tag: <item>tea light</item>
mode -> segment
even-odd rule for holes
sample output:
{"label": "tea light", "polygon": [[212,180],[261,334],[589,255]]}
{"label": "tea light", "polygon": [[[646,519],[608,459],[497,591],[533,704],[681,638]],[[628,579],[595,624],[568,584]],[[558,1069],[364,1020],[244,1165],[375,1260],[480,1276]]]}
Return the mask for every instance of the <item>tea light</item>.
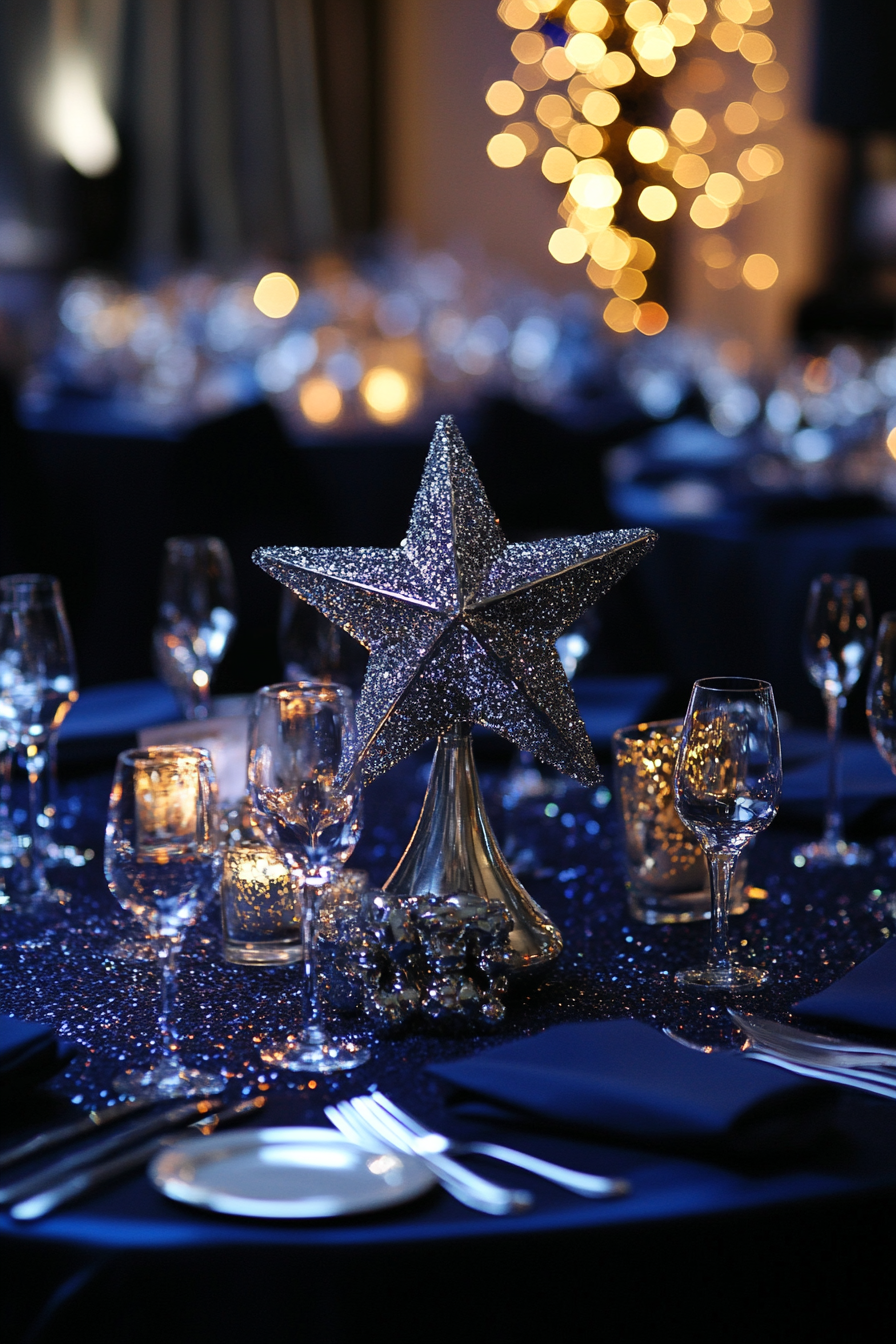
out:
{"label": "tea light", "polygon": [[225,960],[239,964],[269,965],[294,963],[302,959],[301,901],[289,871],[273,848],[259,843],[238,844],[225,852],[221,890],[221,901]]}
{"label": "tea light", "polygon": [[151,756],[135,761],[136,841],[138,851],[145,854],[157,852],[168,855],[196,843],[200,782],[198,762],[188,755],[160,755],[156,757]]}

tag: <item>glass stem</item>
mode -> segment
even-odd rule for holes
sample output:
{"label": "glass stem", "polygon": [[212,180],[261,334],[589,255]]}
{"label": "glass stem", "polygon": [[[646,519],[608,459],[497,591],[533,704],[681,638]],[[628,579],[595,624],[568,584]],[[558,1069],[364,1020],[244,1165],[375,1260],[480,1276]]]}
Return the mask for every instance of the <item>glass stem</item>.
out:
{"label": "glass stem", "polygon": [[303,957],[303,1036],[312,1043],[325,1040],[325,1033],[321,1025],[318,992],[318,920],[322,893],[327,877],[320,869],[308,869],[304,872],[302,889],[300,893],[302,917]]}
{"label": "glass stem", "polygon": [[45,839],[40,821],[44,815],[44,789],[46,776],[47,752],[45,746],[34,744],[36,749],[33,755],[26,754],[22,760],[28,779],[29,819],[29,836],[28,865],[30,869],[30,890],[34,892],[43,891],[48,887],[44,869]]}
{"label": "glass stem", "polygon": [[843,843],[843,821],[840,788],[841,743],[842,713],[845,703],[845,696],[824,694],[827,719],[828,754],[828,789],[823,844],[835,848]]}
{"label": "glass stem", "polygon": [[173,938],[160,939],[158,954],[161,977],[161,996],[158,1026],[161,1039],[161,1052],[165,1063],[179,1064],[179,1042],[176,1030],[172,1024],[177,992],[177,958],[181,944]]}
{"label": "glass stem", "polygon": [[731,883],[737,857],[735,853],[717,851],[707,854],[710,882],[711,906],[711,942],[709,964],[712,969],[727,969],[730,965],[728,942],[728,923]]}

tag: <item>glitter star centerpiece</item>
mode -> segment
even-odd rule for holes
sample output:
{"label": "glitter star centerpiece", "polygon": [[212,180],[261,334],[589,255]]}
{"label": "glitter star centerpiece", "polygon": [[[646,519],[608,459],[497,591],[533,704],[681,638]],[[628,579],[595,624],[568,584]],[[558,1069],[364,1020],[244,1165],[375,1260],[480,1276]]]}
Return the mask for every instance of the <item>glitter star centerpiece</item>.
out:
{"label": "glitter star centerpiece", "polygon": [[503,535],[453,418],[439,419],[405,539],[397,549],[272,547],[256,550],[254,562],[364,645],[371,655],[358,706],[359,761],[369,781],[457,722],[475,723],[493,729],[548,764],[589,785],[599,778],[592,747],[555,647],[557,637],[652,548],[656,535],[647,529],[631,529],[510,545]]}

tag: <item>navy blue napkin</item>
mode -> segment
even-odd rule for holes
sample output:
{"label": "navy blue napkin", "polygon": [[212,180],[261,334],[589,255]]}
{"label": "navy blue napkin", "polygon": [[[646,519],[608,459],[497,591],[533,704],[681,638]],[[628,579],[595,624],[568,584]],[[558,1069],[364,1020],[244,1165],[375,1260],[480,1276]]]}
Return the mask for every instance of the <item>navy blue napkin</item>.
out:
{"label": "navy blue napkin", "polygon": [[842,1021],[870,1028],[896,1031],[896,938],[891,937],[881,948],[859,963],[842,978],[826,989],[795,1004],[794,1011],[802,1015]]}
{"label": "navy blue napkin", "polygon": [[643,1023],[627,1020],[562,1025],[453,1063],[431,1066],[430,1071],[469,1093],[566,1125],[619,1132],[650,1139],[724,1135],[751,1114],[764,1113],[783,1102],[818,1094],[819,1085],[799,1080],[781,1070],[732,1052],[706,1054],[684,1048]]}
{"label": "navy blue napkin", "polygon": [[60,1069],[71,1052],[67,1047],[60,1048],[53,1029],[45,1025],[20,1021],[10,1017],[0,1016],[0,1090],[34,1085],[51,1077]]}

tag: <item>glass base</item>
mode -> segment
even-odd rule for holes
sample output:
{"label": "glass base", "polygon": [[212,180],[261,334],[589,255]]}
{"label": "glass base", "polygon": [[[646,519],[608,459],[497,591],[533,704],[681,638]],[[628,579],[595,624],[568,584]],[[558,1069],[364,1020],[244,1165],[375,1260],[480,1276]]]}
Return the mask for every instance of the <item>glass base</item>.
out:
{"label": "glass base", "polygon": [[223,942],[224,958],[227,962],[234,964],[264,966],[293,965],[303,960],[303,949],[300,941],[271,941],[242,942],[225,937]]}
{"label": "glass base", "polygon": [[854,843],[848,843],[844,841],[832,842],[823,839],[800,846],[792,850],[792,858],[795,866],[860,866],[869,864],[873,858],[873,852],[869,849]]}
{"label": "glass base", "polygon": [[677,985],[686,988],[704,990],[751,990],[759,988],[769,981],[769,973],[759,968],[730,964],[726,966],[714,967],[709,965],[684,969],[677,972],[674,978]]}
{"label": "glass base", "polygon": [[370,1048],[355,1042],[342,1039],[335,1040],[322,1031],[301,1034],[280,1044],[273,1044],[263,1047],[260,1052],[262,1060],[269,1065],[290,1070],[325,1074],[353,1069],[370,1060]]}
{"label": "glass base", "polygon": [[136,1069],[127,1070],[113,1079],[112,1086],[113,1092],[141,1099],[160,1100],[218,1094],[224,1090],[228,1081],[222,1075],[165,1062],[144,1070]]}
{"label": "glass base", "polygon": [[[633,917],[649,925],[696,922],[710,920],[711,902],[708,889],[673,893],[646,890],[630,882],[628,890],[628,906]],[[749,900],[742,883],[732,886],[729,916],[740,915],[749,910]]]}

